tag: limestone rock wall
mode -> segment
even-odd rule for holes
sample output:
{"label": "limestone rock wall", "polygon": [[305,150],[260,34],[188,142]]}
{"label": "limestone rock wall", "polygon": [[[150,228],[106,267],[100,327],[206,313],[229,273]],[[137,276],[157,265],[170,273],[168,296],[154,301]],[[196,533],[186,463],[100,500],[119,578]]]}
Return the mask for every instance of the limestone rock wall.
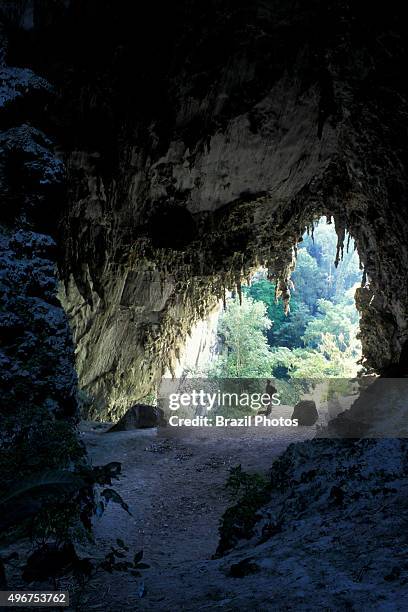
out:
{"label": "limestone rock wall", "polygon": [[212,312],[210,312],[206,318],[197,322],[190,331],[181,352],[173,371],[169,370],[163,375],[169,377],[173,376],[180,378],[184,375],[194,375],[199,376],[214,359],[216,357],[218,348],[218,341],[217,330],[219,318],[222,311],[222,304],[219,302]]}

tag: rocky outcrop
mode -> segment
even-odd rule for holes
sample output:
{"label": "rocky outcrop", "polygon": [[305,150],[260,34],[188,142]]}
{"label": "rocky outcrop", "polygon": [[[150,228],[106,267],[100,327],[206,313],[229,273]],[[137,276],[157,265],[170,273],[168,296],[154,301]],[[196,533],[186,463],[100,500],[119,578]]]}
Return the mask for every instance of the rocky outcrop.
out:
{"label": "rocky outcrop", "polygon": [[[407,440],[384,440],[314,440],[291,445],[272,466],[270,500],[256,511],[256,523],[249,535],[244,523],[234,525],[234,539],[223,540],[224,548],[231,548],[219,564],[226,575],[236,575],[237,567],[242,570],[234,604],[238,609],[248,609],[255,604],[264,609],[299,609],[308,611],[326,607],[340,611],[348,608],[367,609],[403,608],[408,574],[408,566],[403,559],[407,538],[404,526],[407,494]],[[221,537],[230,534],[221,525]],[[243,538],[236,537],[241,528]]]}
{"label": "rocky outcrop", "polygon": [[[67,318],[58,298],[57,251],[55,225],[62,194],[63,163],[56,153],[54,144],[44,132],[33,125],[44,111],[44,105],[51,101],[51,85],[30,70],[2,65],[0,69],[0,289],[1,298],[0,319],[0,434],[1,457],[0,466],[0,498],[9,487],[46,471],[72,467],[82,461],[86,451],[76,437],[75,426],[78,419],[77,386],[72,338]],[[2,512],[2,525],[20,521],[30,516],[29,503],[24,515],[19,516],[17,505],[13,503],[11,513]]]}
{"label": "rocky outcrop", "polygon": [[312,426],[318,421],[319,415],[314,401],[304,400],[297,403],[294,408],[291,418],[297,420],[300,426]]}
{"label": "rocky outcrop", "polygon": [[126,431],[134,429],[141,429],[152,428],[160,426],[165,426],[166,423],[163,411],[157,407],[149,405],[138,404],[127,410],[126,414],[122,416],[120,420],[112,427],[107,432]]}

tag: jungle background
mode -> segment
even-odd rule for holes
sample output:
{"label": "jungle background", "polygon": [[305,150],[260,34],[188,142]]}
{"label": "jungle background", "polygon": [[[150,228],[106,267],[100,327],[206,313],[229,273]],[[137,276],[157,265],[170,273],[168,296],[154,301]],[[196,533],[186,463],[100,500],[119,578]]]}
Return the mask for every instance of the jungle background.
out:
{"label": "jungle background", "polygon": [[358,362],[361,357],[361,344],[358,337],[359,327],[359,317],[354,298],[355,290],[361,282],[362,273],[358,255],[352,238],[347,236],[347,248],[336,267],[337,236],[334,225],[322,220],[314,225],[313,232],[306,233],[298,247],[296,266],[292,276],[293,285],[291,293],[290,310],[286,313],[281,299],[275,297],[275,284],[267,278],[267,269],[261,269],[254,274],[250,286],[243,287],[241,299],[234,293],[228,298],[225,310],[220,316],[218,328],[219,345],[217,358],[209,364],[207,374],[212,378],[264,378],[273,377],[280,380],[338,378],[347,379],[355,377],[360,369]]}

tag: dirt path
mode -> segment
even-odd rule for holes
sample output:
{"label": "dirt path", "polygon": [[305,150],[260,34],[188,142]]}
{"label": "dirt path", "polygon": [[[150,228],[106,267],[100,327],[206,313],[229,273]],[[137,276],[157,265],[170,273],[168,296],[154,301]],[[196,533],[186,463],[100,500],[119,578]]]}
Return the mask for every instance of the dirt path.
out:
{"label": "dirt path", "polygon": [[143,571],[143,578],[133,578],[125,574],[104,575],[92,582],[83,602],[84,608],[116,611],[134,609],[165,611],[179,609],[185,610],[206,609],[208,602],[213,610],[216,601],[222,602],[226,598],[216,561],[210,561],[218,542],[218,525],[223,512],[233,502],[225,486],[230,467],[240,464],[245,471],[267,474],[275,457],[283,451],[290,443],[311,437],[313,433],[310,428],[233,429],[193,429],[187,438],[177,435],[175,428],[162,430],[139,430],[106,434],[106,427],[84,422],[82,435],[94,466],[116,460],[122,462],[122,478],[114,486],[129,506],[132,516],[113,503],[95,523],[95,533],[99,551],[106,550],[120,538],[125,541],[133,553],[143,548],[145,561],[151,568]]}

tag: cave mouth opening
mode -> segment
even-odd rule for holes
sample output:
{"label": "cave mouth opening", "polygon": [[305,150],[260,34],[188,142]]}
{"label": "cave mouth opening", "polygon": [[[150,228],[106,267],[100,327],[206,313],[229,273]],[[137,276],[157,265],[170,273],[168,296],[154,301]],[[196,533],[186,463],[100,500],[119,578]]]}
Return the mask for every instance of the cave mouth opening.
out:
{"label": "cave mouth opening", "polygon": [[[288,284],[290,300],[287,306],[279,289],[279,283],[265,266],[259,266],[247,280],[247,284],[228,292],[223,308],[219,307],[211,325],[206,325],[204,331],[207,336],[203,341],[203,328],[199,344],[190,341],[197,336],[195,329],[190,335],[179,372],[185,375],[217,375],[227,377],[287,376],[290,369],[297,376],[312,377],[357,377],[362,357],[362,350],[359,338],[359,313],[356,306],[355,293],[362,283],[363,273],[355,242],[346,230],[343,238],[344,248],[339,247],[339,239],[335,225],[329,217],[322,217],[306,229],[295,249],[295,262]],[[202,345],[206,346],[205,361],[199,354]],[[275,357],[271,370],[271,354]],[[250,342],[256,336],[257,342]],[[248,349],[243,353],[242,346]]]}
{"label": "cave mouth opening", "polygon": [[[362,373],[362,346],[359,338],[360,318],[355,299],[356,289],[362,286],[363,272],[355,242],[347,231],[342,232],[340,241],[338,230],[330,217],[322,217],[307,228],[298,244],[294,246],[295,260],[287,285],[290,296],[288,307],[280,290],[279,279],[271,275],[266,266],[260,266],[253,270],[246,284],[229,291],[223,304],[221,299],[210,319],[201,321],[189,334],[176,375],[176,379],[192,378],[205,387],[214,383],[230,388],[232,379],[241,380],[244,387],[252,379],[257,380],[263,388],[269,379],[274,380],[286,406],[293,405],[302,398],[309,397],[326,402],[322,410],[326,410],[329,395],[335,389],[342,402],[353,394],[350,383]],[[336,415],[328,413],[328,420],[341,412],[341,404],[336,400]]]}
{"label": "cave mouth opening", "polygon": [[[109,317],[100,317],[102,332],[83,362],[79,349],[77,361],[83,414],[97,420],[117,420],[134,404],[155,404],[162,378],[270,378],[351,378],[357,376],[363,352],[358,336],[360,321],[354,298],[356,287],[361,285],[363,274],[355,242],[340,218],[303,211],[292,224],[269,225],[272,232],[263,232],[258,225],[247,228],[244,214],[242,219],[250,237],[250,250],[242,250],[220,264],[214,254],[217,242],[211,232],[195,242],[195,249],[184,246],[182,250],[161,246],[123,269],[123,283],[118,312],[114,303],[109,306]],[[132,351],[120,352],[120,359],[114,368],[107,362],[119,343],[131,346],[130,338],[134,338]],[[247,346],[246,356],[237,368],[236,341]],[[115,375],[95,377],[97,366],[106,362],[105,369]],[[81,349],[82,336],[78,333],[78,345]],[[236,338],[227,328],[232,324]],[[73,296],[75,304],[82,298]],[[287,295],[290,309],[286,312]],[[95,293],[95,305],[99,298]]]}

